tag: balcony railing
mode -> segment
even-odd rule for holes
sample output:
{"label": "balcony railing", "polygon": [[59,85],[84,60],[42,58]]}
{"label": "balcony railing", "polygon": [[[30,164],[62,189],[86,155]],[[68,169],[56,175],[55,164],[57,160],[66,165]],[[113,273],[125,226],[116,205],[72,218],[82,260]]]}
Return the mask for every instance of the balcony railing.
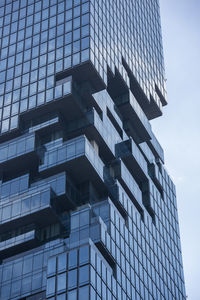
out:
{"label": "balcony railing", "polygon": [[[31,166],[33,169],[36,167],[39,160],[38,154],[36,148],[36,137],[35,133],[30,133],[32,134],[27,134],[5,143],[1,144],[0,149],[0,169],[4,176],[5,177],[13,176],[21,171],[27,171]],[[12,167],[15,166],[14,168]]]}
{"label": "balcony railing", "polygon": [[39,167],[39,172],[43,174],[47,174],[49,175],[64,171],[65,170],[70,172],[71,178],[75,180],[77,183],[81,183],[87,180],[90,180],[94,182],[94,184],[102,187],[104,186],[103,181],[103,175],[104,165],[95,149],[84,135],[78,137],[65,142],[59,146],[44,153],[43,161]]}
{"label": "balcony railing", "polygon": [[159,157],[164,164],[164,152],[160,144],[157,139],[153,133],[152,131],[151,136],[151,138],[148,142],[147,140],[148,145],[152,151],[154,153],[155,157]]}
{"label": "balcony railing", "polygon": [[147,163],[142,154],[140,150],[131,137],[130,139],[116,145],[116,156],[119,157],[123,160],[127,167],[134,176],[138,182],[142,182],[144,180],[148,180],[148,174]]}
{"label": "balcony railing", "polygon": [[161,193],[162,195],[163,189],[163,180],[161,172],[159,171],[159,167],[154,163],[152,163],[150,167],[150,168],[149,172],[152,179],[158,189]]}
{"label": "balcony railing", "polygon": [[0,163],[1,165],[4,164],[9,161],[17,158],[21,156],[24,156],[33,152],[34,152],[35,148],[35,134],[28,134],[10,141],[0,145]]}
{"label": "balcony railing", "polygon": [[34,229],[30,231],[17,236],[4,241],[0,242],[0,258],[2,259],[8,257],[12,255],[16,255],[18,253],[22,251],[26,251],[30,248],[34,247],[35,246],[39,243],[39,240],[37,235],[37,231]]}
{"label": "balcony railing", "polygon": [[130,90],[127,94],[121,96],[115,99],[115,101],[123,117],[125,122],[124,123],[126,131],[129,130],[132,135],[132,131],[131,128],[127,128],[129,127],[128,123],[130,123],[133,128],[137,131],[137,135],[139,139],[140,143],[141,142],[145,141],[151,138],[151,126],[146,116],[138,103],[136,99],[133,95]]}
{"label": "balcony railing", "polygon": [[11,230],[18,227],[27,225],[31,223],[36,223],[43,226],[51,223],[59,221],[58,215],[57,215],[55,203],[53,200],[54,195],[50,186],[46,186],[40,190],[27,196],[21,197],[17,200],[10,202],[4,203],[0,208],[0,233]]}
{"label": "balcony railing", "polygon": [[143,205],[142,202],[142,193],[137,183],[134,179],[133,177],[124,164],[119,158],[118,160],[114,161],[109,168],[110,174],[113,177],[118,180],[128,195],[139,210],[142,210]]}

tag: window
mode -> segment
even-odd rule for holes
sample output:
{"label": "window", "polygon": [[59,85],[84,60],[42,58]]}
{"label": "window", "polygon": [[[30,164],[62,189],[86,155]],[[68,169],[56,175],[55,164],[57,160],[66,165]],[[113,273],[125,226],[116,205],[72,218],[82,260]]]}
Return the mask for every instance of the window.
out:
{"label": "window", "polygon": [[17,180],[15,180],[11,182],[11,192],[10,190],[11,194],[14,194],[18,192],[19,188],[19,181]]}
{"label": "window", "polygon": [[3,273],[2,282],[6,281],[11,279],[12,275],[12,265],[8,265],[7,267],[6,265],[3,269]]}
{"label": "window", "polygon": [[77,290],[72,290],[74,291],[68,292],[68,300],[77,300]]}
{"label": "window", "polygon": [[48,260],[47,275],[50,275],[55,274],[56,270],[56,257],[52,257]]}
{"label": "window", "polygon": [[28,257],[30,258],[26,258],[24,261],[23,266],[23,274],[25,274],[31,272],[32,272],[32,261],[33,263],[32,257]]}
{"label": "window", "polygon": [[30,208],[30,198],[22,200],[22,213],[27,212]]}
{"label": "window", "polygon": [[21,203],[19,200],[18,202],[14,202],[12,206],[12,217],[14,217],[20,214],[21,208]]}
{"label": "window", "polygon": [[57,292],[60,292],[66,289],[66,273],[63,273],[57,276]]}
{"label": "window", "polygon": [[2,221],[9,219],[11,216],[11,206],[9,205],[5,207],[2,209]]}
{"label": "window", "polygon": [[89,37],[85,37],[87,38],[83,38],[81,41],[81,50],[83,50],[87,48],[89,48]]}
{"label": "window", "polygon": [[68,272],[68,289],[71,289],[76,287],[77,285],[77,269],[73,270],[72,270]]}
{"label": "window", "polygon": [[[89,286],[86,286],[79,288],[79,300],[85,299],[89,299],[90,298],[89,295]],[[93,299],[92,297],[91,299]]]}
{"label": "window", "polygon": [[35,255],[33,261],[33,270],[36,270],[41,268],[43,261],[43,254],[37,254],[39,255]]}
{"label": "window", "polygon": [[27,277],[24,277],[22,281],[22,293],[26,293],[30,291],[31,290],[31,286],[32,280],[31,276]]}
{"label": "window", "polygon": [[79,253],[79,263],[80,265],[88,262],[89,260],[89,246],[87,245],[85,246],[80,248]]}
{"label": "window", "polygon": [[52,278],[48,278],[47,281],[47,288],[46,292],[47,296],[51,296],[51,295],[55,294],[55,277],[50,277]]}
{"label": "window", "polygon": [[66,270],[67,261],[67,257],[66,253],[64,253],[58,256],[58,258],[57,271],[60,272],[64,270]]}
{"label": "window", "polygon": [[85,265],[87,266],[80,267],[79,270],[79,285],[82,285],[88,282],[89,280],[89,265]]}
{"label": "window", "polygon": [[[34,274],[32,278],[32,289],[35,290],[39,289],[41,288],[42,280],[42,273],[40,272],[41,273]],[[53,291],[53,286],[52,289]],[[41,268],[41,265],[40,266]]]}
{"label": "window", "polygon": [[19,296],[21,287],[21,281],[20,280],[12,282],[11,291],[11,297],[14,297]]}
{"label": "window", "polygon": [[[60,300],[66,300],[66,294],[65,293],[63,294],[57,295],[57,298],[55,299]],[[69,298],[68,297],[68,299],[69,299]]]}

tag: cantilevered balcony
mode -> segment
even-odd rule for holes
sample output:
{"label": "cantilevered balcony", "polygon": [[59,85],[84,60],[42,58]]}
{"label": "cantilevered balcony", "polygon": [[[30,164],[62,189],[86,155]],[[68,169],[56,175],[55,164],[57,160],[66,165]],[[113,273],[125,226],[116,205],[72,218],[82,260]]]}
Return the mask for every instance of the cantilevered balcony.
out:
{"label": "cantilevered balcony", "polygon": [[59,220],[57,213],[56,201],[54,201],[54,194],[51,189],[48,185],[45,187],[43,187],[34,192],[29,194],[22,197],[18,197],[18,199],[10,199],[13,201],[8,201],[0,205],[0,233],[7,232],[7,231],[33,223],[42,226],[49,225],[47,224],[58,222]]}
{"label": "cantilevered balcony", "polygon": [[28,193],[31,194],[35,193],[35,190],[44,188],[49,185],[53,191],[56,201],[55,199],[58,208],[59,206],[59,211],[74,209],[80,200],[80,195],[77,189],[69,177],[69,175],[65,173],[67,172],[64,172],[51,176],[41,180],[37,180],[33,183],[32,183]]}
{"label": "cantilevered balcony", "polygon": [[135,137],[135,131],[137,134],[137,138],[139,138],[139,142],[143,142],[150,139],[151,137],[151,126],[146,116],[138,103],[136,99],[133,95],[130,90],[125,94],[119,97],[115,98],[115,103],[116,101],[117,106],[123,117],[124,121],[124,127],[127,132]]}
{"label": "cantilevered balcony", "polygon": [[164,152],[160,144],[157,139],[153,133],[152,131],[151,134],[151,139],[147,141],[147,143],[149,147],[155,156],[156,158],[160,158],[163,163],[164,163]]}
{"label": "cantilevered balcony", "polygon": [[153,163],[150,165],[149,172],[150,176],[158,189],[161,193],[162,195],[163,189],[163,180],[162,175],[159,170],[159,166],[158,168],[157,164]]}
{"label": "cantilevered balcony", "polygon": [[37,232],[34,228],[33,230],[9,239],[4,241],[0,242],[0,260],[4,259],[5,258],[16,254],[21,252],[26,251],[29,249],[31,249],[39,244],[39,240],[37,234]]}
{"label": "cantilevered balcony", "polygon": [[43,161],[39,167],[39,171],[41,175],[47,175],[49,176],[66,170],[70,175],[74,182],[78,184],[84,182],[88,180],[93,181],[94,185],[100,187],[100,191],[105,189],[103,178],[103,173],[104,165],[95,149],[84,135],[65,142],[59,146],[44,153]]}
{"label": "cantilevered balcony", "polygon": [[[111,180],[107,181],[107,179],[105,182],[107,186],[109,191],[109,195],[112,200],[112,201],[124,219],[125,220],[127,220],[128,213],[127,210],[127,204],[129,200],[126,198],[130,198],[130,201],[133,202],[134,205],[137,210],[140,213],[142,220],[144,216],[144,206],[138,203],[133,197],[129,197],[127,193],[120,183],[116,178],[115,180]],[[127,197],[121,196],[124,195],[125,195],[126,193]]]}
{"label": "cantilevered balcony", "polygon": [[155,224],[155,200],[154,200],[152,195],[151,194],[150,189],[151,191],[151,184],[149,180],[143,187],[143,202],[145,207],[152,218],[152,220]]}
{"label": "cantilevered balcony", "polygon": [[104,116],[103,122],[95,110],[94,109],[89,112],[88,111],[87,117],[91,126],[90,127],[90,131],[92,135],[91,138],[95,140],[99,146],[101,151],[102,151],[102,156],[105,151],[104,148],[108,147],[111,155],[109,157],[107,156],[110,160],[114,158],[115,152],[115,148],[114,146],[121,138],[119,134],[115,128],[112,124],[107,116]]}
{"label": "cantilevered balcony", "polygon": [[93,210],[90,205],[81,208],[80,207],[78,211],[72,212],[71,217],[71,232],[69,240],[70,246],[71,247],[75,246],[81,242],[82,243],[90,238],[94,243],[100,251],[104,257],[112,267],[115,265],[115,253],[112,253],[111,248],[111,238],[106,225],[100,216],[94,214]]}
{"label": "cantilevered balcony", "polygon": [[130,79],[130,88],[141,107],[144,112],[149,120],[153,119],[162,115],[162,103],[156,92],[152,95],[145,93],[138,80],[135,75],[132,71],[124,58],[122,58],[122,61],[123,65],[127,72]]}
{"label": "cantilevered balcony", "polygon": [[159,87],[155,82],[155,90],[163,106],[167,105],[168,104],[166,94],[166,87],[162,87],[161,84],[159,89]]}
{"label": "cantilevered balcony", "polygon": [[78,82],[91,82],[95,93],[105,88],[106,87],[105,83],[100,74],[96,69],[93,62],[88,58],[89,59],[76,66],[74,66],[56,74],[56,81],[61,80],[64,78],[68,77],[66,76],[71,76]]}
{"label": "cantilevered balcony", "polygon": [[119,181],[122,186],[139,211],[142,211],[143,204],[142,201],[142,193],[138,185],[131,174],[128,170],[124,164],[120,159],[113,161],[109,167],[109,171],[111,176]]}
{"label": "cantilevered balcony", "polygon": [[115,272],[115,264],[116,254],[114,250],[113,248],[112,250],[112,242],[111,237],[107,229],[107,227],[103,221],[101,217],[97,216],[97,217],[92,218],[90,226],[90,237],[101,253]]}
{"label": "cantilevered balcony", "polygon": [[66,82],[57,85],[46,91],[46,103],[37,107],[33,110],[29,110],[24,112],[20,114],[20,124],[23,124],[33,119],[37,119],[41,116],[47,115],[53,113],[61,113],[67,122],[68,121],[73,120],[79,118],[84,115],[84,104],[80,95],[79,89],[77,85],[73,80],[71,75]]}
{"label": "cantilevered balcony", "polygon": [[[117,214],[121,221],[125,223],[127,221],[128,213],[124,208],[122,210],[122,205],[119,209],[119,205],[116,205],[117,201],[113,201],[109,198],[106,199],[98,202],[92,205],[92,209],[93,211],[96,215],[101,217],[103,221],[106,225],[108,229],[108,231],[112,236],[110,222],[113,221],[111,222],[115,223],[114,216],[114,212]],[[117,199],[118,201],[120,200],[118,199]],[[114,239],[116,238],[114,237],[113,237]]]}
{"label": "cantilevered balcony", "polygon": [[8,142],[6,142],[0,145],[0,169],[4,176],[6,176],[9,174],[14,175],[16,171],[17,172],[19,173],[20,171],[27,170],[32,167],[33,168],[36,166],[39,161],[39,158],[36,149],[36,137],[35,133],[30,133],[32,134],[27,134],[19,137]]}
{"label": "cantilevered balcony", "polygon": [[54,112],[52,113],[46,114],[39,117],[39,118],[28,120],[22,124],[22,130],[25,132],[31,133],[36,132],[38,136],[48,134],[48,133],[51,129],[58,130],[62,128],[63,121],[62,118],[61,114],[57,113],[59,112]]}
{"label": "cantilevered balcony", "polygon": [[115,128],[112,124],[107,116],[105,116],[103,121],[95,109],[94,108],[85,113],[85,117],[81,119],[73,121],[67,124],[66,129],[67,134],[68,138],[73,138],[71,137],[82,135],[80,134],[85,134],[88,139],[92,141],[93,139],[97,143],[101,156],[107,161],[114,159],[115,151],[115,144],[121,140],[121,138],[119,134]]}
{"label": "cantilevered balcony", "polygon": [[148,162],[150,164],[155,161],[155,157],[151,150],[146,142],[139,144],[139,147],[142,152],[144,156]]}
{"label": "cantilevered balcony", "polygon": [[147,163],[142,154],[140,150],[133,140],[132,138],[118,144],[116,144],[116,157],[120,157],[124,162],[129,170],[134,176],[139,183],[145,180],[148,180],[148,174]]}
{"label": "cantilevered balcony", "polygon": [[148,144],[153,153],[154,153],[155,157],[159,157],[164,163],[164,154],[163,150],[151,129],[151,125],[149,121],[136,99],[133,95],[129,89],[129,92],[115,99],[116,104],[124,119],[123,124],[123,126],[128,136],[132,136],[139,144],[146,141]]}

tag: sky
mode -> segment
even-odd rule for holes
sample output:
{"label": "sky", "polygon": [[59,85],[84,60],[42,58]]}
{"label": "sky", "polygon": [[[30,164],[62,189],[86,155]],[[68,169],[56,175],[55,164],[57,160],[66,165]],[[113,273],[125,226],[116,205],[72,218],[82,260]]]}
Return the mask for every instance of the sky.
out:
{"label": "sky", "polygon": [[168,104],[164,109],[163,116],[151,122],[154,131],[165,151],[165,163],[168,170],[176,185],[179,219],[184,269],[186,285],[186,292],[189,300],[200,300],[200,0],[160,0],[162,29],[167,83],[168,100]]}

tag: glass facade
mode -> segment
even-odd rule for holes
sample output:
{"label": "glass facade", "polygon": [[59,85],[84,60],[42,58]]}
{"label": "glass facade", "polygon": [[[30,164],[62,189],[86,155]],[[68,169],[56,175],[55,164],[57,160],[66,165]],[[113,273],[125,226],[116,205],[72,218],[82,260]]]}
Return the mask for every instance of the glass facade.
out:
{"label": "glass facade", "polygon": [[179,230],[175,187],[165,168],[163,150],[152,131],[150,120],[162,114],[162,106],[167,104],[166,98],[160,16],[158,0],[115,0],[0,0],[0,299],[25,300],[90,300],[127,300],[131,299],[158,300],[186,299]]}

